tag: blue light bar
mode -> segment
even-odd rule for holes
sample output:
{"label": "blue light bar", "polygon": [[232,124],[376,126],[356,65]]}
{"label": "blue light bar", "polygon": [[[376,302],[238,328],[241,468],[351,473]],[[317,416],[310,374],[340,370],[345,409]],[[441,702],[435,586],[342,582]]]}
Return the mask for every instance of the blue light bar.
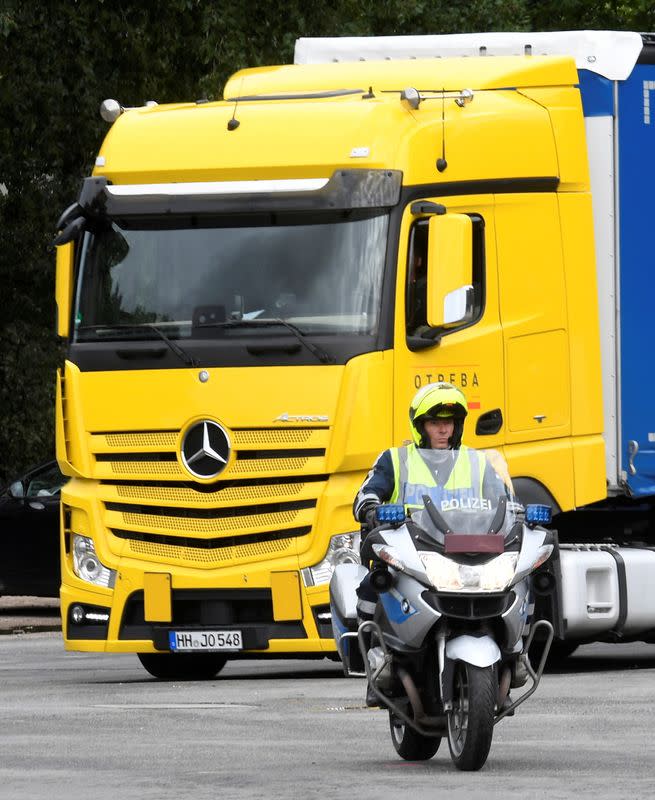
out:
{"label": "blue light bar", "polygon": [[527,504],[525,512],[525,521],[529,524],[549,524],[552,520],[552,509],[550,505],[542,504]]}
{"label": "blue light bar", "polygon": [[401,504],[383,504],[376,507],[376,518],[379,524],[390,523],[402,523],[405,519],[405,507]]}

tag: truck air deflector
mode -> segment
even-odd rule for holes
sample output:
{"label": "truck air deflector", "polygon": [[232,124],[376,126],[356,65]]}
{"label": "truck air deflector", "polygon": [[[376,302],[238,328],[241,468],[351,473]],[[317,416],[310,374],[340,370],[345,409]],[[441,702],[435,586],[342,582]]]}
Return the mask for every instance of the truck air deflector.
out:
{"label": "truck air deflector", "polygon": [[397,170],[340,169],[335,171],[329,180],[322,179],[307,181],[258,181],[179,184],[183,189],[170,190],[171,184],[148,184],[117,187],[112,185],[103,177],[85,178],[79,198],[79,205],[86,218],[108,217],[115,218],[138,217],[165,214],[222,214],[270,211],[329,211],[374,208],[389,208],[398,204],[403,174]]}
{"label": "truck air deflector", "polygon": [[624,80],[629,76],[642,51],[644,41],[639,33],[624,31],[586,31],[520,32],[496,32],[436,35],[322,38],[300,38],[296,41],[294,64],[314,64],[338,62],[381,61],[386,59],[476,57],[523,55],[572,55],[578,68],[589,69],[612,80]]}

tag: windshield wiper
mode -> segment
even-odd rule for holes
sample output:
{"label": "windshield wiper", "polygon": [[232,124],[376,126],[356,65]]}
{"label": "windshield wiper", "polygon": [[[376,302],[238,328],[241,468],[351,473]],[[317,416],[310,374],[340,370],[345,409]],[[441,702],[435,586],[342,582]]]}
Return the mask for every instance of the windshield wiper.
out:
{"label": "windshield wiper", "polygon": [[165,332],[155,325],[150,323],[138,324],[129,324],[95,325],[80,326],[77,331],[92,330],[96,331],[103,330],[150,330],[157,334],[167,345],[183,362],[189,366],[194,367],[198,366],[197,360],[167,336]]}
{"label": "windshield wiper", "polygon": [[221,328],[254,327],[268,327],[281,325],[286,328],[297,338],[299,342],[311,352],[321,363],[328,364],[335,364],[335,358],[321,347],[309,341],[306,334],[295,325],[281,318],[253,319],[248,319],[240,318],[221,322],[202,323],[196,326],[198,328]]}

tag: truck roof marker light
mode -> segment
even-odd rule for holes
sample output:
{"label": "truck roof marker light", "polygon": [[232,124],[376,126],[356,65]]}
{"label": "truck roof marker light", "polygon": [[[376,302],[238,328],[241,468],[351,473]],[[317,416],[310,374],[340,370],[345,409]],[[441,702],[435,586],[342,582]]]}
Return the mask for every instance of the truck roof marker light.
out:
{"label": "truck roof marker light", "polygon": [[415,110],[418,108],[422,99],[420,94],[416,88],[412,87],[408,87],[401,91],[400,97],[401,101],[405,101],[408,103],[409,107]]}
{"label": "truck roof marker light", "polygon": [[474,97],[474,93],[472,89],[462,89],[460,95],[455,100],[456,105],[462,108],[469,104],[473,101]]}
{"label": "truck roof marker light", "polygon": [[[122,106],[116,99],[106,99],[101,103],[100,112],[102,119],[111,124],[116,121],[117,118],[127,110],[133,110]],[[157,107],[158,105],[157,101],[153,100],[149,100],[145,102],[144,107],[147,108]]]}
{"label": "truck roof marker light", "polygon": [[105,99],[100,106],[100,115],[102,119],[109,123],[114,123],[124,111],[124,109],[117,100],[111,99]]}
{"label": "truck roof marker light", "polygon": [[468,87],[458,92],[442,92],[430,94],[423,94],[414,87],[407,87],[401,91],[400,96],[401,101],[406,101],[412,110],[418,109],[421,102],[429,100],[438,100],[453,99],[457,106],[462,108],[470,104],[474,98],[474,91]]}

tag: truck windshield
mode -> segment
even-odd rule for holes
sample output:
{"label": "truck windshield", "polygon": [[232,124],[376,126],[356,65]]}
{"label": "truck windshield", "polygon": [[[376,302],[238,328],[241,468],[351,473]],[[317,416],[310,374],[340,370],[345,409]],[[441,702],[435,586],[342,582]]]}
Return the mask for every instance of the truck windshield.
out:
{"label": "truck windshield", "polygon": [[224,335],[271,335],[263,320],[285,320],[304,334],[321,333],[373,334],[377,331],[387,237],[388,213],[356,211],[338,215],[258,215],[256,220],[198,222],[198,218],[166,225],[162,220],[107,224],[98,232],[84,234],[75,316],[75,341],[153,338],[153,324],[169,338],[205,338],[212,329],[225,331]]}

